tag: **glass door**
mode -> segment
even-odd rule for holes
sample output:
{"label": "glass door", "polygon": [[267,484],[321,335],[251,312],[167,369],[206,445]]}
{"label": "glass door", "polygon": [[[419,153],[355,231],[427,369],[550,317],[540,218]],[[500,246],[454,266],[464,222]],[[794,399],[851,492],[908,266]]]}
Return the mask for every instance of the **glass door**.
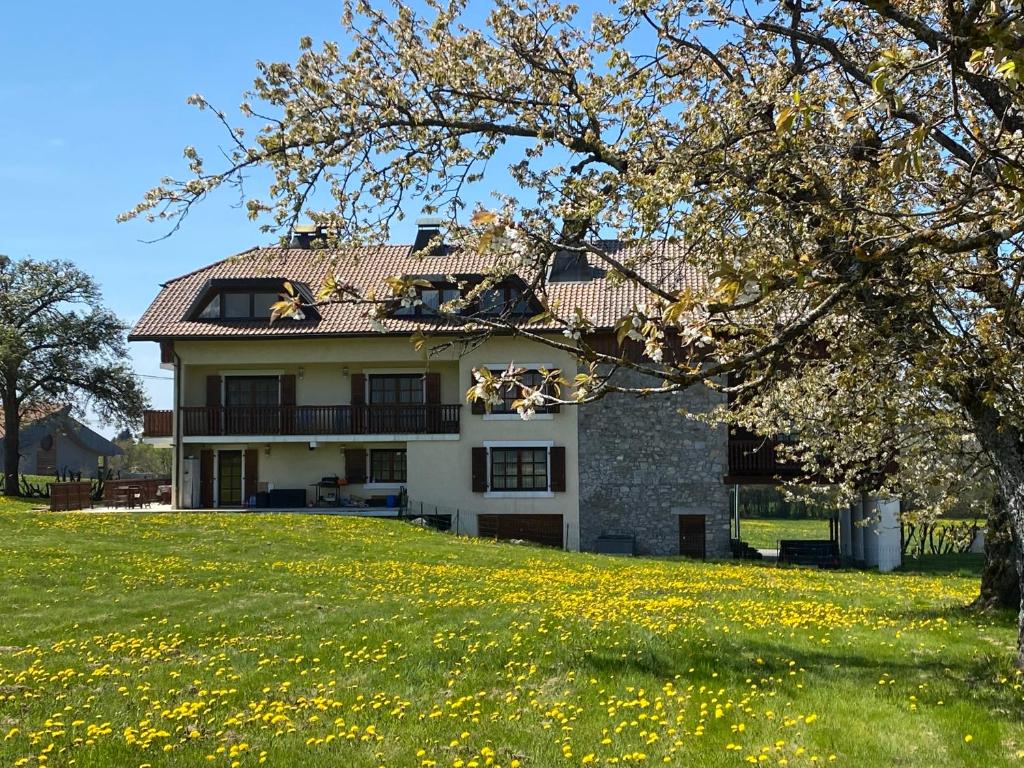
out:
{"label": "glass door", "polygon": [[371,375],[369,379],[370,425],[370,432],[376,434],[399,433],[418,433],[423,431],[425,418],[424,397],[424,378],[422,374],[394,374],[392,375]]}
{"label": "glass door", "polygon": [[280,433],[279,420],[279,380],[277,376],[231,376],[225,378],[226,434],[255,435]]}
{"label": "glass door", "polygon": [[218,506],[222,507],[229,506],[242,506],[242,451],[238,450],[218,451]]}

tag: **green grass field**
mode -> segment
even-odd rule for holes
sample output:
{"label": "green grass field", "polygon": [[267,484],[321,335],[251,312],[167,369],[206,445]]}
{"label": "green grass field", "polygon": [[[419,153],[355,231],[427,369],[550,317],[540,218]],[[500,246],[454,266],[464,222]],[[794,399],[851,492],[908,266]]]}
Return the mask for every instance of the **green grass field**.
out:
{"label": "green grass field", "polygon": [[775,568],[756,564],[620,559],[453,538],[395,522],[320,516],[261,515],[41,514],[6,512],[0,523],[0,766],[198,766],[534,768],[595,765],[772,766],[1018,766],[1024,745],[1024,707],[1020,679],[1013,670],[1013,616],[975,616],[962,610],[978,589],[975,579]]}
{"label": "green grass field", "polygon": [[829,520],[821,519],[743,518],[740,522],[742,540],[757,548],[777,548],[779,540],[788,539],[829,539]]}
{"label": "green grass field", "polygon": [[49,499],[35,499],[13,498],[0,495],[0,514],[8,512],[28,512],[41,509],[48,508]]}

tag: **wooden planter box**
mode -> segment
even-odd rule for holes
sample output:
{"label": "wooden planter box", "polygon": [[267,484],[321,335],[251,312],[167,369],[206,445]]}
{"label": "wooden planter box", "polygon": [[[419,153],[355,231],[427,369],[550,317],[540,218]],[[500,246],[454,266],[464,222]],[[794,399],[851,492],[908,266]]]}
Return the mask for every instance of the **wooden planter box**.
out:
{"label": "wooden planter box", "polygon": [[76,482],[50,483],[50,511],[63,511],[87,509],[92,507],[92,482]]}

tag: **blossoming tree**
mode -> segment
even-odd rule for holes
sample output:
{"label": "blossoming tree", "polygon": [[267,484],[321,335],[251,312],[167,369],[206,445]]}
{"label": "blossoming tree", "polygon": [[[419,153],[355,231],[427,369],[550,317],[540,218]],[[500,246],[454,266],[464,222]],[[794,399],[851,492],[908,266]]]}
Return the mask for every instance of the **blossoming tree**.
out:
{"label": "blossoming tree", "polygon": [[[266,195],[246,198],[250,215],[282,235],[307,214],[339,245],[382,241],[410,198],[449,217],[448,242],[494,251],[494,279],[512,270],[526,276],[543,301],[546,269],[557,254],[582,253],[646,296],[619,323],[620,337],[636,336],[645,350],[641,358],[596,351],[585,343],[589,319],[580,308],[548,305],[546,319],[564,329],[564,336],[535,338],[575,349],[586,364],[614,363],[652,375],[651,395],[703,383],[717,386],[732,372],[736,391],[762,391],[780,381],[800,381],[801,398],[823,397],[826,387],[813,385],[824,361],[865,373],[876,370],[876,349],[864,339],[885,340],[885,373],[916,410],[941,401],[934,413],[955,413],[990,465],[1017,541],[1024,537],[1024,394],[1021,389],[1024,201],[1024,25],[1018,5],[1007,0],[826,0],[751,7],[731,1],[619,0],[591,17],[551,0],[495,0],[484,22],[468,15],[466,0],[430,1],[423,15],[398,2],[385,9],[350,0],[342,17],[347,44],[302,42],[297,62],[264,64],[237,123],[218,110],[231,144],[212,169],[196,149],[186,148],[190,176],[154,187],[129,214],[177,222],[212,189],[237,184],[252,167],[270,169],[274,179]],[[617,389],[616,382],[587,367],[577,378],[566,377],[561,397],[579,403]],[[640,247],[637,257],[620,261],[594,243],[608,231]],[[321,299],[368,302],[368,312],[379,312],[379,299],[330,282]],[[708,278],[701,289],[683,288],[673,279],[683,267],[697,268]],[[485,191],[495,196],[461,227],[455,217]],[[395,275],[392,292],[409,296],[408,278]],[[838,448],[830,463],[847,467],[854,460]],[[850,412],[849,417],[873,426],[877,414]],[[484,377],[479,394],[486,398],[495,385]]]}

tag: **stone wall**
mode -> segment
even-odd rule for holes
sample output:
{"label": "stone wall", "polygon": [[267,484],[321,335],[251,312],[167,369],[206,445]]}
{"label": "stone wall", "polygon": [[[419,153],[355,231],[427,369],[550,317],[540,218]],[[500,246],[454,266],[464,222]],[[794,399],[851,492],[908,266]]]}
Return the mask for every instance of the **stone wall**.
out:
{"label": "stone wall", "polygon": [[[580,546],[584,551],[593,551],[601,533],[635,533],[638,554],[669,555],[679,554],[679,514],[702,514],[706,516],[706,556],[710,558],[729,557],[730,522],[728,489],[722,481],[727,471],[727,428],[711,427],[680,414],[680,409],[689,412],[706,412],[725,397],[702,386],[681,393],[640,398],[618,393],[579,408]],[[654,382],[634,372],[618,374],[616,382],[650,387]]]}

